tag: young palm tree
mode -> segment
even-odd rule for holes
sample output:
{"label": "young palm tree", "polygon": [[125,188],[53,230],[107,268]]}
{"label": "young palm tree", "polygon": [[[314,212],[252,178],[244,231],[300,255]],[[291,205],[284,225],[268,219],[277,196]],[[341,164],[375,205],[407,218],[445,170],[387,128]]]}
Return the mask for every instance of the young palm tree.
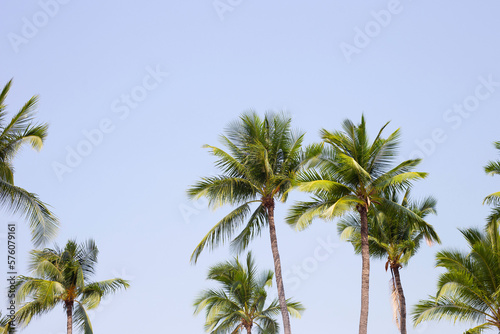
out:
{"label": "young palm tree", "polygon": [[461,321],[479,324],[465,332],[469,334],[477,334],[489,329],[500,331],[500,300],[497,295],[500,290],[500,256],[496,242],[500,237],[498,230],[493,232],[497,235],[493,235],[491,230],[487,233],[472,228],[461,231],[469,245],[470,251],[466,252],[447,250],[437,253],[436,258],[437,262],[436,266],[447,270],[439,276],[436,296],[431,296],[426,300],[421,300],[415,307],[413,314],[413,320],[415,326],[424,321],[448,319],[454,322]]}
{"label": "young palm tree", "polygon": [[[266,271],[259,274],[250,251],[246,258],[246,264],[241,264],[237,257],[232,261],[218,264],[210,268],[207,279],[215,281],[223,285],[220,290],[209,289],[202,292],[195,302],[195,315],[206,308],[206,320],[205,329],[212,334],[234,334],[243,332],[252,333],[252,328],[256,328],[256,333],[279,334],[279,325],[275,318],[280,312],[279,302],[276,298],[266,308],[265,304],[267,297],[266,286],[272,285],[273,271]],[[286,300],[287,310],[292,316],[300,317],[300,314],[304,309],[300,303]]]}
{"label": "young palm tree", "polygon": [[12,162],[21,147],[26,143],[36,150],[40,150],[47,135],[48,124],[34,124],[34,116],[38,98],[37,96],[33,96],[8,123],[6,119],[7,114],[5,100],[12,84],[12,79],[5,86],[0,94],[0,203],[4,208],[13,213],[21,213],[25,215],[29,222],[32,234],[32,239],[35,246],[40,246],[55,236],[58,226],[58,222],[56,218],[42,201],[34,194],[14,185],[14,170]]}
{"label": "young palm tree", "polygon": [[[486,197],[483,203],[494,205],[491,213],[487,220],[488,224],[488,227],[494,230],[498,228],[499,225],[498,222],[500,219],[500,191],[491,194]],[[500,175],[500,160],[495,161],[490,161],[484,168],[486,173],[491,176],[496,175]],[[500,141],[494,143],[495,147],[500,151]]]}
{"label": "young palm tree", "polygon": [[[206,197],[213,208],[226,204],[237,205],[235,209],[216,224],[201,241],[192,254],[191,261],[196,262],[201,252],[207,247],[212,248],[232,238],[233,234],[242,224],[247,224],[230,244],[234,250],[240,251],[246,248],[252,238],[260,234],[262,228],[269,227],[278,293],[285,334],[291,334],[290,322],[287,310],[274,218],[275,200],[286,201],[288,192],[302,160],[301,146],[303,134],[293,133],[290,127],[291,119],[283,114],[267,113],[262,120],[254,111],[242,115],[238,122],[231,123],[227,130],[227,136],[221,136],[221,141],[227,147],[227,152],[222,149],[207,145],[213,155],[219,158],[215,165],[222,171],[221,175],[204,178],[188,190],[188,195],[192,198]],[[256,204],[253,210],[252,204]]]}
{"label": "young palm tree", "polygon": [[67,314],[67,333],[72,334],[73,320],[82,332],[86,334],[92,334],[93,330],[86,310],[96,308],[100,303],[102,297],[115,292],[121,288],[128,288],[130,284],[125,280],[118,278],[95,282],[90,282],[90,277],[94,274],[97,261],[98,250],[93,239],[79,245],[74,241],[70,239],[63,250],[56,246],[55,249],[33,250],[31,256],[30,269],[34,277],[19,276],[17,280],[16,293],[17,300],[21,305],[15,316],[16,322],[22,326],[26,326],[34,317],[43,315],[58,305],[62,305]]}
{"label": "young palm tree", "polygon": [[[400,275],[400,269],[408,264],[409,259],[416,254],[425,235],[415,223],[408,219],[408,215],[401,215],[391,207],[380,205],[368,215],[369,245],[370,255],[375,258],[386,259],[385,267],[386,271],[390,268],[391,272],[391,289],[393,300],[394,319],[401,333],[406,334],[406,303]],[[361,239],[360,232],[361,226],[359,216],[350,215],[338,223],[338,228],[341,238],[352,243],[358,255],[361,251]],[[429,214],[435,214],[436,199],[428,197],[421,202],[410,201],[408,190],[401,201],[401,205],[408,208],[423,219]],[[440,243],[439,237],[432,239],[427,239],[428,243],[436,242]],[[393,193],[390,198],[392,202],[398,202],[397,196]],[[428,225],[427,230],[433,230],[432,226]]]}
{"label": "young palm tree", "polygon": [[424,178],[427,173],[411,172],[420,160],[407,160],[393,167],[399,138],[399,130],[394,131],[386,140],[380,137],[388,123],[380,130],[374,141],[370,143],[367,135],[364,115],[359,125],[355,125],[352,121],[346,119],[343,123],[343,131],[330,132],[326,130],[321,130],[321,137],[326,145],[323,154],[317,159],[316,168],[305,170],[296,177],[298,189],[314,194],[312,200],[308,202],[300,202],[293,206],[286,221],[298,230],[302,230],[311,224],[314,218],[332,219],[353,211],[359,213],[360,224],[362,267],[361,308],[359,330],[360,334],[367,334],[369,296],[369,273],[368,214],[375,204],[384,204],[415,220],[426,234],[432,237],[433,231],[427,229],[425,222],[412,211],[383,197],[383,193],[406,188],[415,180]]}

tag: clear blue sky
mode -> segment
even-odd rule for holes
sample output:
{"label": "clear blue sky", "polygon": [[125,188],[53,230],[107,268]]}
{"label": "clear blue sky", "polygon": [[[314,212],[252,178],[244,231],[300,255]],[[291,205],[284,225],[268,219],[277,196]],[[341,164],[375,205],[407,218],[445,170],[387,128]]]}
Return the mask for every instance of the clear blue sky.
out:
{"label": "clear blue sky", "polygon": [[[318,141],[319,128],[338,129],[344,118],[358,120],[364,112],[373,137],[384,122],[391,121],[387,132],[402,128],[401,160],[417,155],[425,157],[420,169],[431,174],[414,188],[418,197],[431,194],[438,198],[438,216],[430,219],[442,238],[443,246],[425,247],[401,273],[409,307],[434,292],[438,270],[434,269],[434,253],[443,247],[466,248],[456,227],[482,226],[489,209],[481,204],[484,196],[500,188],[500,179],[486,177],[482,168],[488,160],[497,158],[492,142],[500,139],[498,131],[500,100],[500,26],[498,1],[429,1],[263,1],[231,0],[207,1],[111,1],[27,0],[0,4],[0,86],[14,76],[14,83],[7,102],[12,113],[34,94],[41,95],[38,120],[50,122],[49,137],[41,153],[24,150],[16,161],[16,183],[36,193],[51,206],[62,222],[57,242],[63,244],[69,238],[95,238],[101,251],[97,279],[120,276],[131,280],[132,288],[106,300],[92,317],[95,333],[203,333],[203,316],[193,317],[192,302],[198,292],[209,285],[204,279],[208,266],[231,256],[226,247],[202,255],[197,266],[189,265],[189,255],[202,237],[229,208],[214,212],[186,200],[185,189],[200,177],[214,173],[213,160],[201,146],[216,143],[226,124],[246,110],[287,110],[292,114],[294,126],[307,132],[306,142]],[[361,259],[353,254],[351,245],[338,241],[335,222],[316,221],[307,231],[297,233],[281,222],[288,206],[282,205],[277,208],[278,236],[287,293],[308,307],[301,320],[292,320],[293,333],[355,333],[358,327]],[[398,333],[391,319],[388,278],[383,261],[372,261],[369,332],[373,334]],[[32,323],[23,333],[61,334],[65,332],[65,315],[61,308]],[[267,234],[251,245],[263,270],[274,267]],[[19,221],[20,271],[26,264],[30,245],[27,224],[4,213],[4,221]],[[408,332],[429,334],[460,331],[467,327],[429,323]],[[317,249],[331,238],[331,254]],[[292,268],[302,268],[301,278]]]}

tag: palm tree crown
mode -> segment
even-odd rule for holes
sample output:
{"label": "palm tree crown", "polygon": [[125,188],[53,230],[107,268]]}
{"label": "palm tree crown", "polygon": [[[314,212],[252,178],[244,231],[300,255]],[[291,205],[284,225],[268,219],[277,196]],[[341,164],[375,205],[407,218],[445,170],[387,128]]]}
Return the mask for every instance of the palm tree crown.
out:
{"label": "palm tree crown", "polygon": [[129,288],[129,283],[125,280],[118,278],[95,282],[91,282],[90,278],[94,274],[97,261],[98,249],[92,239],[80,245],[70,239],[63,250],[56,246],[55,249],[33,250],[31,256],[30,269],[34,277],[19,276],[17,280],[16,295],[18,302],[22,305],[16,313],[15,319],[21,326],[25,326],[36,316],[40,316],[51,310],[58,305],[62,305],[66,311],[67,317],[67,328],[68,334],[72,333],[73,316],[77,325],[84,334],[92,334],[93,330],[86,310],[96,308],[100,303],[102,297],[115,292],[121,288]]}
{"label": "palm tree crown", "polygon": [[[221,175],[204,178],[188,190],[188,195],[192,198],[206,197],[209,201],[209,205],[215,208],[225,204],[239,206],[213,227],[196,248],[191,258],[195,263],[205,247],[212,249],[216,246],[231,238],[235,231],[246,222],[247,224],[231,243],[232,248],[241,252],[247,247],[251,239],[260,234],[261,230],[268,222],[267,206],[273,204],[275,199],[285,201],[293,180],[301,161],[301,145],[303,138],[303,134],[294,134],[290,128],[291,119],[282,114],[267,113],[263,120],[255,112],[244,113],[238,122],[231,123],[227,129],[227,135],[221,136],[221,142],[226,146],[226,150],[221,149],[213,146],[205,145],[217,159],[216,166],[222,171]],[[258,204],[252,212],[251,207],[252,202]]]}
{"label": "palm tree crown", "polygon": [[[267,307],[265,306],[267,297],[266,286],[272,285],[273,271],[258,273],[253,257],[249,251],[245,263],[241,263],[238,258],[227,262],[218,264],[210,268],[207,278],[217,282],[221,285],[221,289],[214,289],[204,290],[196,300],[194,304],[196,308],[196,314],[206,308],[206,320],[205,329],[212,334],[232,334],[245,332],[250,333],[255,329],[254,333],[279,334],[279,325],[275,318],[280,312],[278,299],[273,300]],[[294,316],[300,317],[300,314],[304,309],[300,303],[287,300],[287,310]]]}
{"label": "palm tree crown", "polygon": [[440,274],[438,281],[437,292],[435,296],[431,296],[426,300],[422,300],[414,307],[413,318],[415,326],[424,321],[448,319],[454,322],[459,321],[476,323],[479,325],[470,329],[465,333],[472,334],[481,333],[485,330],[490,329],[500,330],[500,302],[498,295],[500,288],[500,255],[497,241],[500,237],[498,229],[493,236],[491,229],[488,233],[473,228],[460,230],[468,244],[470,251],[466,252],[451,250],[446,250],[436,253],[436,266],[445,269],[444,273]]}
{"label": "palm tree crown", "polygon": [[12,213],[16,213],[20,212],[26,216],[29,222],[32,234],[32,239],[35,246],[40,246],[55,236],[58,226],[57,218],[53,215],[44,203],[34,194],[14,185],[14,170],[12,162],[18,151],[25,144],[29,144],[34,150],[40,150],[47,135],[48,124],[33,124],[38,97],[33,96],[8,123],[6,119],[7,114],[5,100],[12,84],[12,79],[5,86],[0,94],[0,204]]}

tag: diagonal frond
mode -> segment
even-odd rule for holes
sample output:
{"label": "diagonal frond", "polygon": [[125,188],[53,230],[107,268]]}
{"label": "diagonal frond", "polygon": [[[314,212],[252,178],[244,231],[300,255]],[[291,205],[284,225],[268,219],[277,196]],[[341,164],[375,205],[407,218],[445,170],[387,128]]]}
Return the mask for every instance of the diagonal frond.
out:
{"label": "diagonal frond", "polygon": [[79,329],[81,333],[86,334],[93,334],[93,329],[90,320],[90,318],[86,311],[84,306],[79,302],[77,300],[74,310],[73,320],[75,325]]}
{"label": "diagonal frond", "polygon": [[15,214],[19,212],[24,213],[29,222],[32,234],[32,240],[36,247],[42,245],[55,236],[57,232],[59,224],[57,218],[50,212],[45,203],[39,200],[38,196],[21,188],[0,180],[0,203],[9,211]]}
{"label": "diagonal frond", "polygon": [[203,250],[207,247],[211,250],[220,244],[230,239],[236,229],[245,222],[246,218],[251,211],[249,203],[245,203],[235,209],[218,222],[205,236],[196,247],[191,256],[191,262],[196,263],[198,258]]}
{"label": "diagonal frond", "polygon": [[500,205],[500,191],[491,194],[485,197],[483,204],[494,205]]}
{"label": "diagonal frond", "polygon": [[245,179],[237,177],[216,176],[204,178],[193,186],[188,189],[188,196],[192,199],[198,199],[205,196],[209,201],[209,205],[216,208],[225,204],[235,205],[255,198],[259,190],[249,181]]}
{"label": "diagonal frond", "polygon": [[263,205],[259,205],[249,218],[245,227],[240,233],[240,234],[233,239],[231,243],[231,249],[237,253],[241,252],[247,248],[251,240],[256,237],[260,235],[262,228],[267,226],[268,222],[268,218],[266,210]]}

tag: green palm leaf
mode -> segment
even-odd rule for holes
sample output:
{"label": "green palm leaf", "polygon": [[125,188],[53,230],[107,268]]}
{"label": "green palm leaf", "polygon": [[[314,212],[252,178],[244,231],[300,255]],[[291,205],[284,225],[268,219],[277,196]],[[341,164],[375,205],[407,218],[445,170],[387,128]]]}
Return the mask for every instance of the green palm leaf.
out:
{"label": "green palm leaf", "polygon": [[93,331],[89,316],[88,315],[86,311],[84,306],[81,303],[77,302],[76,305],[74,313],[74,322],[76,326],[80,331],[81,333],[88,334],[93,334]]}

